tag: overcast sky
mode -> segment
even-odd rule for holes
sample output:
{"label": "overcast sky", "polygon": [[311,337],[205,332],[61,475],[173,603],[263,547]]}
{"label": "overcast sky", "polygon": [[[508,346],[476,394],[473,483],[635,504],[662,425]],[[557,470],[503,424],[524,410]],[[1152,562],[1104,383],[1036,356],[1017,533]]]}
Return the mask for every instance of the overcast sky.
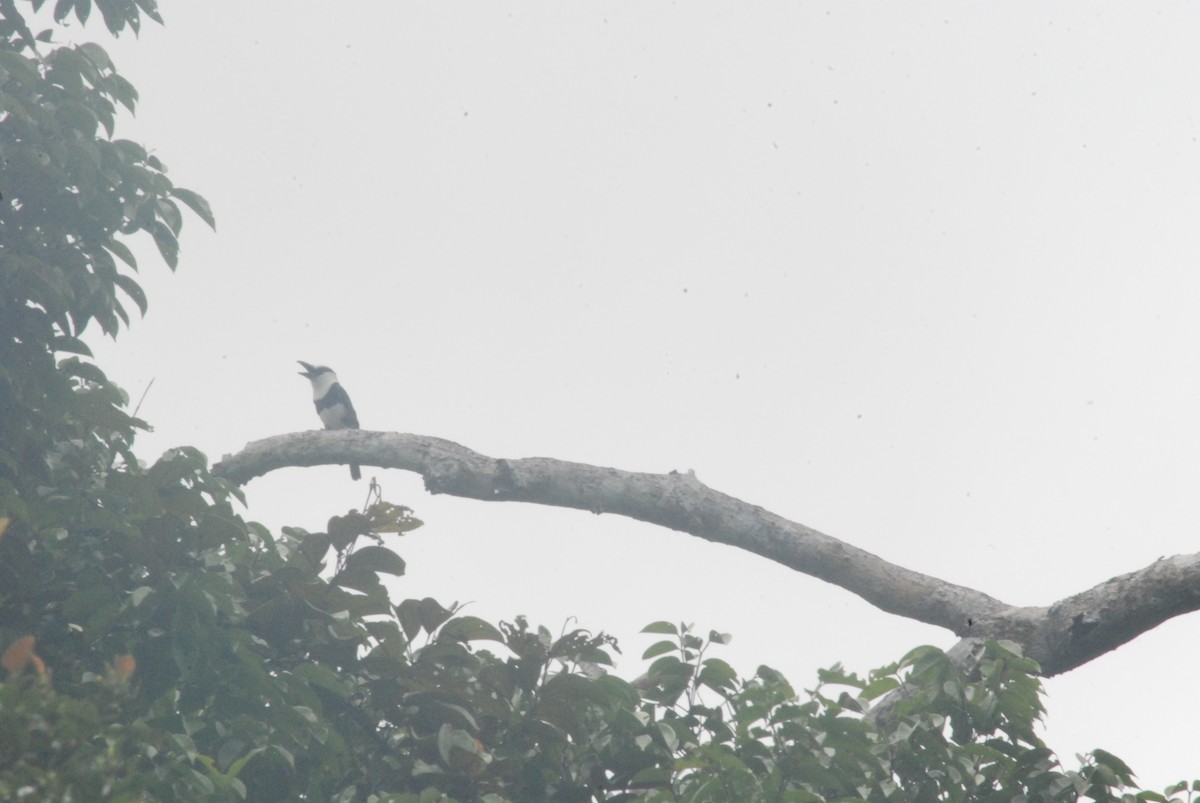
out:
{"label": "overcast sky", "polygon": [[[704,483],[917,570],[1023,605],[1043,605],[1171,554],[1197,549],[1200,252],[1200,59],[1194,43],[1200,9],[1190,4],[716,3],[357,3],[351,15],[314,2],[162,2],[167,24],[114,43],[92,28],[143,95],[138,118],[120,132],[153,148],[175,180],[212,201],[220,232],[188,218],[178,274],[143,258],[150,313],[99,360],[135,399],[155,380],[140,411],[157,429],[140,443],[147,459],[176,444],[194,444],[215,460],[252,440],[318,425],[297,359],[334,366],[354,399],[363,428],[436,435],[496,457],[547,456],[641,471],[693,470]],[[621,639],[627,677],[639,672],[640,626],[664,617],[734,634],[722,656],[747,675],[766,662],[805,688],[833,661],[864,673],[922,643],[951,647],[953,634],[881,613],[847,592],[723,546],[608,515],[427,496],[414,475],[364,468],[428,524],[396,546],[410,564],[396,595],[468,601],[476,615],[605,630]],[[1200,618],[1183,617],[1069,674],[1049,681],[1047,740],[1071,768],[1074,753],[1100,746],[1126,759],[1151,788],[1200,774],[1194,679]],[[248,518],[321,530],[328,516],[361,504],[367,486],[335,467],[283,470],[248,485]]]}

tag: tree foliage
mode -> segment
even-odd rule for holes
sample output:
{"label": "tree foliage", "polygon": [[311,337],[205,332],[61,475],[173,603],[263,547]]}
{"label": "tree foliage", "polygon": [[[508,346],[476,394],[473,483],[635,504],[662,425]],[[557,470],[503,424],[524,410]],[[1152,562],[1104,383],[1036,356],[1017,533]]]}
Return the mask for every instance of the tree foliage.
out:
{"label": "tree foliage", "polygon": [[[601,800],[693,801],[1166,800],[1161,794],[1131,792],[1132,773],[1117,757],[1095,750],[1077,770],[1065,771],[1034,732],[1041,709],[1036,668],[1013,643],[988,642],[965,667],[927,646],[863,678],[835,667],[801,695],[768,666],[745,679],[710,651],[728,638],[665,622],[652,624],[647,674],[630,684],[610,672],[616,640],[578,628],[557,634],[519,618],[494,625],[431,599],[393,601],[383,580],[403,576],[406,564],[390,543],[420,525],[409,509],[375,498],[366,510],[331,518],[325,533],[286,528],[277,535],[239,515],[240,491],[211,473],[202,452],[178,447],[144,468],[133,452],[140,421],[128,412],[126,397],[93,362],[81,337],[92,324],[113,338],[129,320],[126,302],[146,308],[127,238],[146,231],[170,267],[177,262],[182,203],[212,226],[212,215],[201,196],[172,185],[161,162],[139,145],[112,137],[117,107],[135,107],[136,93],[97,44],[54,45],[52,31],[33,34],[11,0],[0,0],[0,605],[0,799],[67,801],[578,801]],[[159,15],[151,0],[96,0],[105,23],[114,33]],[[91,0],[60,0],[53,14],[88,20]],[[871,705],[901,687],[907,692],[882,718],[871,715]]]}

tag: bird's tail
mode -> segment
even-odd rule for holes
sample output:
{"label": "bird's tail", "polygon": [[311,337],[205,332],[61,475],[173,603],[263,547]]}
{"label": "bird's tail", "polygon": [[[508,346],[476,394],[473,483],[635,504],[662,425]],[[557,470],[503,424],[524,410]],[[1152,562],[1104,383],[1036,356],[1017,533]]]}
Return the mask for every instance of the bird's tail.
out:
{"label": "bird's tail", "polygon": [[360,480],[361,478],[360,466],[356,464],[350,464],[350,470],[351,476],[353,480]]}

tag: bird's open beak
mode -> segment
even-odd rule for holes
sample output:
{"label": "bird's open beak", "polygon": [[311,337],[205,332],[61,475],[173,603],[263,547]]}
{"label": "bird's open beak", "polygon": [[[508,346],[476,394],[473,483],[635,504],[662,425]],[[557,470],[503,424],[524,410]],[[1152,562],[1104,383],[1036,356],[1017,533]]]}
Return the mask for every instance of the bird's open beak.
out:
{"label": "bird's open beak", "polygon": [[310,376],[314,366],[310,364],[303,361],[296,361],[307,370],[298,373],[303,376],[308,377]]}

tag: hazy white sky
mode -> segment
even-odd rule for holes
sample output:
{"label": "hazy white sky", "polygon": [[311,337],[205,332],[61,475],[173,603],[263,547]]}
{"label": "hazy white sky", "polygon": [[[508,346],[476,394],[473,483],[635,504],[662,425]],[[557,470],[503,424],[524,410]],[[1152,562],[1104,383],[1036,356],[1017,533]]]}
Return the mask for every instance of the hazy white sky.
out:
{"label": "hazy white sky", "polygon": [[[155,148],[177,183],[207,195],[219,218],[216,236],[189,217],[177,276],[145,259],[151,313],[100,360],[135,398],[155,379],[140,413],[157,426],[141,453],[192,443],[215,460],[253,439],[318,425],[295,359],[333,365],[354,399],[364,428],[439,435],[496,457],[548,456],[644,471],[694,470],[703,482],[911,567],[1019,604],[1041,605],[1197,544],[1199,275],[1200,69],[1195,5],[883,3],[635,4],[359,3],[347,14],[313,2],[163,2],[167,25],[109,47],[143,101],[126,134]],[[428,523],[398,546],[411,567],[397,594],[474,602],[472,612],[495,620],[523,613],[556,630],[569,618],[619,636],[634,674],[645,622],[668,617],[735,634],[724,656],[745,674],[768,662],[803,687],[835,660],[863,672],[925,642],[950,647],[953,635],[878,612],[848,593],[735,550],[611,516],[427,496],[412,475],[363,469]],[[1183,618],[1048,684],[1048,740],[1070,766],[1075,752],[1100,746],[1125,758],[1151,787],[1200,774],[1193,686],[1200,618]],[[329,515],[361,504],[365,486],[333,468],[282,471],[247,486],[252,519],[319,529]]]}

